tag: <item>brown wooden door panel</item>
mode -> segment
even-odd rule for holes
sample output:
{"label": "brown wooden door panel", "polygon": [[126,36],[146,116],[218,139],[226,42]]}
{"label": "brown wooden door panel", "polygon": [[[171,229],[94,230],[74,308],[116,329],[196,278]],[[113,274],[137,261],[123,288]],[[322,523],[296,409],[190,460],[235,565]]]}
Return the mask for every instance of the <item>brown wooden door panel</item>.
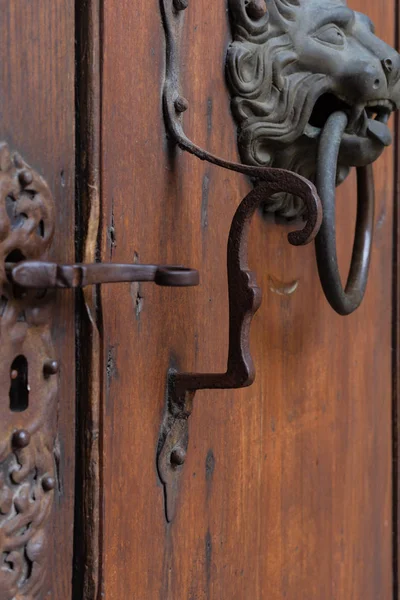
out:
{"label": "brown wooden door panel", "polygon": [[[56,234],[50,258],[61,262],[74,260],[74,216],[75,208],[74,186],[75,144],[74,71],[74,2],[70,0],[53,0],[49,3],[38,0],[17,0],[0,2],[0,85],[1,89],[0,102],[1,140],[8,143],[11,150],[16,151],[46,179],[54,196],[56,207]],[[74,306],[72,292],[59,294],[54,320],[53,337],[56,354],[61,366],[57,412],[58,432],[55,448],[50,449],[54,454],[57,476],[52,517],[47,539],[48,557],[44,565],[33,564],[34,569],[47,574],[44,584],[33,590],[34,597],[58,600],[71,599],[74,505],[74,462],[75,444],[74,435],[75,389]],[[10,407],[1,407],[5,412]],[[34,527],[37,523],[26,525]]]}
{"label": "brown wooden door panel", "polygon": [[[228,337],[226,243],[233,212],[250,187],[244,177],[204,163],[176,149],[165,134],[161,101],[165,47],[158,0],[133,3],[129,0],[44,2],[15,0],[1,7],[0,112],[4,139],[47,179],[57,204],[57,233],[51,257],[60,262],[74,261],[76,244],[78,259],[121,262],[180,263],[200,269],[202,285],[196,289],[169,289],[146,284],[123,284],[90,289],[77,299],[78,347],[75,357],[72,292],[60,292],[53,333],[61,365],[56,456],[60,457],[44,597],[56,600],[121,600],[390,600],[393,596],[392,369],[392,328],[394,152],[388,149],[376,165],[376,228],[370,280],[364,305],[351,317],[338,317],[325,302],[318,278],[313,247],[293,248],[285,240],[290,228],[257,214],[252,224],[249,262],[263,291],[263,303],[254,320],[250,342],[258,374],[254,385],[246,390],[198,392],[190,425],[190,442],[174,522],[166,524],[163,491],[156,469],[157,444],[164,408],[167,367],[217,372],[225,368]],[[203,147],[230,160],[238,160],[236,134],[224,73],[224,60],[230,36],[226,2],[196,1],[185,12],[182,85],[190,106],[184,117],[187,133]],[[343,273],[349,263],[355,216],[355,182],[352,176],[338,192],[338,248]],[[394,45],[396,1],[349,0],[350,6],[370,14],[381,37]],[[78,210],[75,224],[74,172],[75,100],[78,109]],[[78,436],[75,441],[75,366],[78,357]],[[74,474],[75,442],[78,450],[78,466]]]}
{"label": "brown wooden door panel", "polygon": [[[160,95],[164,65],[164,43],[158,3],[107,2],[104,6],[102,60],[102,260],[180,262],[200,269],[202,286],[196,290],[164,290],[144,285],[102,288],[104,361],[103,445],[103,538],[102,588],[106,598],[251,600],[260,599],[388,599],[392,597],[391,364],[391,328],[393,157],[389,149],[376,166],[376,231],[370,282],[364,306],[350,318],[335,316],[320,291],[313,248],[292,249],[286,242],[286,227],[272,225],[259,216],[252,225],[250,264],[264,293],[263,305],[255,317],[251,342],[257,370],[256,384],[244,391],[198,392],[190,425],[190,448],[182,483],[176,520],[169,526],[164,519],[162,491],[155,467],[155,452],[164,405],[166,370],[171,364],[187,370],[223,370],[227,351],[227,294],[225,266],[226,241],[233,212],[249,187],[243,177],[203,163],[173,148],[165,137]],[[185,12],[183,90],[191,105],[184,118],[188,133],[202,146],[229,159],[237,160],[235,132],[222,68],[229,34],[225,3],[197,1]],[[339,191],[338,229],[341,266],[347,269],[353,235],[355,186],[352,179]],[[394,44],[394,1],[380,3],[353,1],[351,7],[368,13],[376,23],[378,34]],[[277,295],[270,279],[299,284],[294,294]]]}

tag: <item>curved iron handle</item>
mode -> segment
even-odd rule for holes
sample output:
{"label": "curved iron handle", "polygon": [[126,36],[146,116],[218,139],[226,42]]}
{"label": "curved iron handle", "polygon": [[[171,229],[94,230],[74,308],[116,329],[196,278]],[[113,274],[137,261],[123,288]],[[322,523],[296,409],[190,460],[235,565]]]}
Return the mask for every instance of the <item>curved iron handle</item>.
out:
{"label": "curved iron handle", "polygon": [[312,241],[319,229],[322,217],[321,203],[312,183],[291,172],[269,169],[270,181],[261,183],[242,200],[234,216],[229,234],[227,256],[229,308],[229,344],[227,368],[225,373],[182,373],[170,370],[168,374],[167,399],[167,407],[158,446],[157,469],[164,486],[166,519],[171,522],[175,511],[178,491],[179,477],[184,463],[188,444],[188,419],[191,413],[194,396],[197,390],[206,389],[230,389],[246,387],[254,382],[255,372],[249,346],[249,340],[251,321],[261,302],[261,292],[256,283],[254,275],[248,268],[248,237],[251,220],[258,206],[269,199],[274,194],[281,191],[287,191],[302,198],[306,206],[307,222],[303,230],[290,233],[287,237],[292,245],[303,245]]}
{"label": "curved iron handle", "polygon": [[338,156],[342,137],[347,125],[348,117],[344,112],[337,112],[330,116],[321,135],[317,170],[316,185],[323,207],[323,221],[315,242],[317,262],[320,279],[325,295],[333,309],[341,315],[349,315],[357,309],[364,298],[368,277],[371,253],[374,221],[374,185],[372,165],[357,168],[357,219],[350,271],[345,288],[342,284],[337,259],[335,217],[336,189],[336,176]]}

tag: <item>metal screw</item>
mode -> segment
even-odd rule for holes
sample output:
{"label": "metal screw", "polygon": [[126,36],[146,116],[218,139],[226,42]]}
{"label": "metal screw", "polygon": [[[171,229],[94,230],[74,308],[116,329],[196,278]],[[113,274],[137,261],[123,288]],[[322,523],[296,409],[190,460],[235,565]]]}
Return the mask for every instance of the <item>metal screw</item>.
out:
{"label": "metal screw", "polygon": [[25,187],[31,184],[33,180],[32,172],[25,170],[21,172],[20,172],[18,176],[21,186]]}
{"label": "metal screw", "polygon": [[186,459],[186,451],[182,448],[178,447],[173,450],[171,454],[170,460],[172,465],[180,466],[184,464]]}
{"label": "metal screw", "polygon": [[43,370],[45,377],[49,377],[49,376],[57,374],[59,370],[59,365],[58,361],[54,360],[49,360],[44,363]]}
{"label": "metal screw", "polygon": [[14,447],[18,449],[22,449],[28,446],[30,442],[31,438],[30,433],[27,431],[22,429],[20,430],[15,431],[12,437],[12,443]]}
{"label": "metal screw", "polygon": [[189,3],[188,0],[174,0],[173,4],[174,4],[175,9],[179,11],[187,9]]}
{"label": "metal screw", "polygon": [[186,111],[189,107],[189,103],[187,99],[185,98],[180,96],[175,100],[174,105],[177,112],[182,113]]}
{"label": "metal screw", "polygon": [[52,477],[48,475],[47,475],[42,478],[42,487],[45,492],[48,492],[53,490],[55,486],[55,479]]}

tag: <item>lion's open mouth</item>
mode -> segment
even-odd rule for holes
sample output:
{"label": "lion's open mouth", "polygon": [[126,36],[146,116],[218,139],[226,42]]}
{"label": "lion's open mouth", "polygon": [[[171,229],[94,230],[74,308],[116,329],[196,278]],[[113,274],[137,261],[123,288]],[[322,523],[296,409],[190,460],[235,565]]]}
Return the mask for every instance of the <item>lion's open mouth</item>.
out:
{"label": "lion's open mouth", "polygon": [[391,112],[395,109],[394,104],[388,99],[376,100],[361,105],[351,105],[345,100],[332,93],[325,93],[319,97],[314,106],[308,123],[305,130],[305,136],[312,138],[317,138],[320,134],[330,116],[334,113],[339,111],[347,114],[349,119],[345,134],[347,136],[362,138],[369,138],[379,142],[384,146],[390,145],[392,139],[390,131],[387,125]]}

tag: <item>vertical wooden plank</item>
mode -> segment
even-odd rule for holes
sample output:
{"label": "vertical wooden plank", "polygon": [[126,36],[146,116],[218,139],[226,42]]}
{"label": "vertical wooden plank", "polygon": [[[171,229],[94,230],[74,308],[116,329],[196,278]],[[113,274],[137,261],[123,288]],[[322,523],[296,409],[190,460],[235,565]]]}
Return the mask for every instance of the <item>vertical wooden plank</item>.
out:
{"label": "vertical wooden plank", "polygon": [[[28,163],[45,177],[54,196],[57,209],[56,220],[56,234],[50,258],[62,262],[74,260],[74,117],[74,0],[52,0],[51,4],[40,0],[28,2],[21,0],[9,1],[1,0],[0,36],[2,41],[0,48],[0,122],[1,126],[0,139],[7,141],[11,149],[18,150]],[[75,360],[74,337],[74,306],[71,292],[59,294],[53,329],[56,352],[61,365],[58,404],[58,438],[54,451],[58,477],[50,535],[48,541],[48,581],[37,597],[64,600],[71,597],[74,489],[74,424],[75,402],[74,366]]]}
{"label": "vertical wooden plank", "polygon": [[[393,253],[393,324],[392,337],[393,359],[393,474],[393,595],[394,600],[398,600],[400,596],[399,578],[400,568],[400,441],[400,134],[400,116],[396,114],[395,145],[394,202],[393,238],[394,242]],[[400,4],[397,0],[395,7],[396,47],[400,52]]]}
{"label": "vertical wooden plank", "polygon": [[[203,284],[199,290],[160,290],[147,284],[102,288],[104,346],[103,467],[103,594],[110,600],[122,598],[270,600],[349,599],[392,598],[392,397],[391,330],[393,154],[389,149],[376,167],[377,218],[371,277],[365,302],[358,312],[345,320],[333,313],[322,296],[312,247],[297,249],[287,246],[287,227],[274,227],[259,215],[251,229],[251,265],[264,292],[264,303],[255,317],[251,346],[257,367],[257,382],[248,390],[199,392],[190,425],[191,439],[175,522],[165,524],[161,489],[155,467],[156,445],[162,416],[167,368],[173,364],[183,369],[220,371],[225,365],[227,346],[226,240],[233,212],[249,187],[243,177],[205,164],[171,147],[164,133],[160,93],[163,75],[164,47],[158,2],[137,3],[109,0],[104,6],[102,161],[102,260],[184,263],[200,269]],[[187,131],[198,144],[230,159],[237,159],[236,139],[224,77],[224,60],[229,34],[226,4],[197,1],[186,10],[183,44],[183,90],[191,105],[184,118]],[[354,228],[354,178],[339,191],[338,229],[341,266],[347,268]],[[350,7],[367,12],[376,23],[378,34],[393,44],[394,0],[382,4],[352,0]],[[299,281],[295,294],[278,294],[270,280]]]}
{"label": "vertical wooden plank", "polygon": [[399,350],[400,336],[400,288],[399,267],[400,263],[399,244],[399,226],[400,222],[399,203],[399,141],[398,137],[399,123],[399,119],[397,116],[396,121],[397,136],[396,137],[396,172],[394,202],[394,228],[393,277],[393,333],[392,337],[393,343],[393,552],[394,600],[398,600],[399,596],[399,574],[400,538],[399,534],[400,528],[399,518],[400,508],[399,504],[400,492],[400,480],[399,475],[400,453],[399,445],[400,433],[399,426],[400,404],[399,380],[400,366],[400,354]]}

